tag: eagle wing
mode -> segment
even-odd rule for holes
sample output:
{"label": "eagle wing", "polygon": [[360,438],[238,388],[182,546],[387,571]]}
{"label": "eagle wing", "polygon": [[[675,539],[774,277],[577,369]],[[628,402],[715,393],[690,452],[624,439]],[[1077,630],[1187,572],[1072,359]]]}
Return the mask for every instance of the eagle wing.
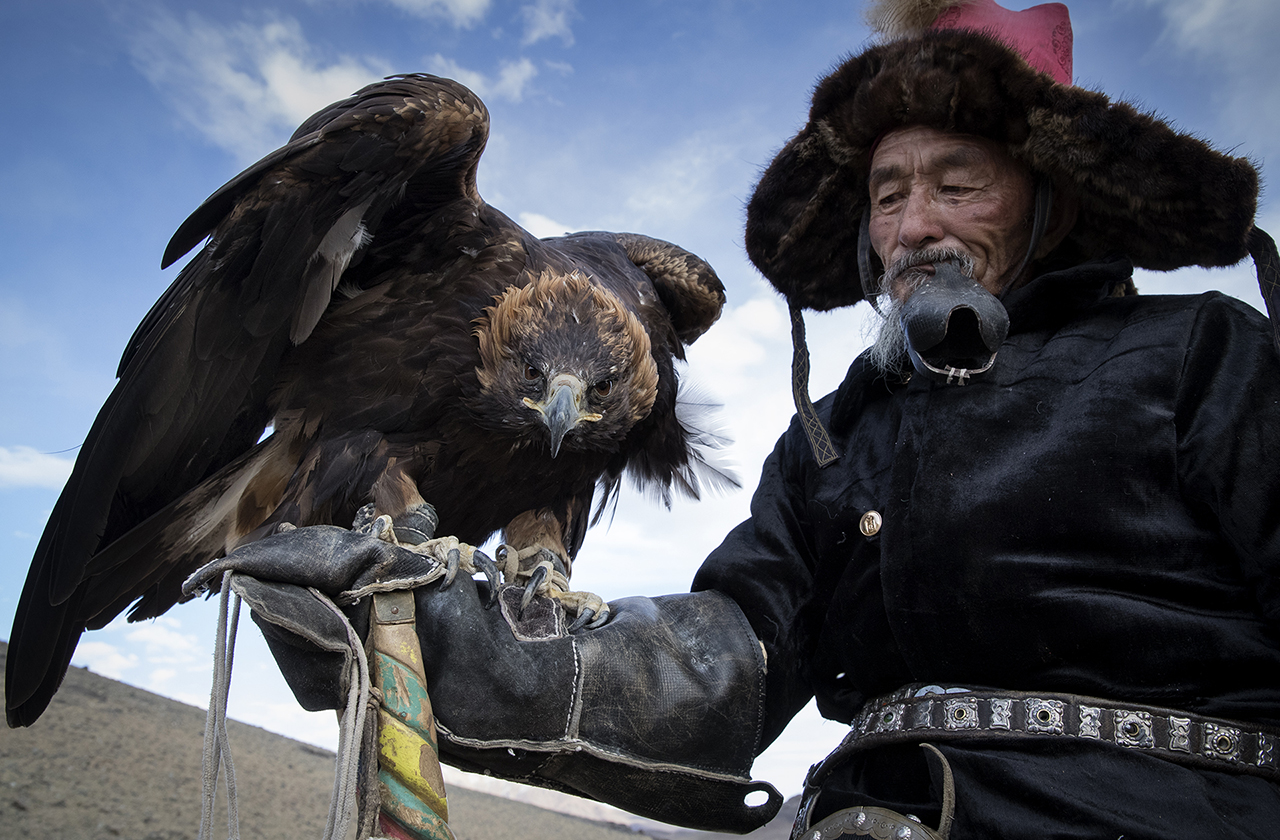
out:
{"label": "eagle wing", "polygon": [[290,141],[217,191],[178,228],[162,259],[166,267],[209,235],[209,243],[185,268],[137,328],[121,358],[118,383],[94,423],[40,540],[17,608],[7,660],[7,714],[11,726],[32,723],[57,689],[82,630],[103,625],[125,605],[173,571],[162,566],[116,570],[121,553],[103,550],[254,446],[272,417],[269,400],[283,356],[310,336],[349,266],[359,261],[389,214],[416,218],[418,270],[427,274],[462,251],[477,252],[487,244],[475,225],[420,222],[433,216],[472,220],[484,208],[475,186],[476,167],[488,135],[488,114],[482,102],[456,81],[411,74],[373,85],[309,118]]}

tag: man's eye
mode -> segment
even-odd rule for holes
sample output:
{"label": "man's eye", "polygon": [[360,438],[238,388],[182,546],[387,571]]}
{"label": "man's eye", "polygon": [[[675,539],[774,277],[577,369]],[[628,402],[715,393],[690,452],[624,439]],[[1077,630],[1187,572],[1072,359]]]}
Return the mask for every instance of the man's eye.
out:
{"label": "man's eye", "polygon": [[974,188],[963,185],[944,185],[940,190],[943,194],[953,196],[966,195],[973,192]]}
{"label": "man's eye", "polygon": [[877,201],[877,205],[882,208],[889,207],[899,202],[903,199],[903,193],[893,193],[880,197]]}

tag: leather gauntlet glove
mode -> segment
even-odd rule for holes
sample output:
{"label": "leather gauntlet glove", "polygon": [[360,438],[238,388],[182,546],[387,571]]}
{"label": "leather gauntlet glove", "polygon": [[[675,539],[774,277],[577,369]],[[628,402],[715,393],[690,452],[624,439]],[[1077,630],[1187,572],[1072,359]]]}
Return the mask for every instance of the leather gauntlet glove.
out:
{"label": "leather gauntlet glove", "polygon": [[[487,584],[461,576],[448,588],[433,581],[443,576],[437,563],[366,534],[318,526],[272,536],[243,547],[203,575],[205,581],[228,568],[263,579],[237,577],[235,589],[245,598],[299,704],[310,710],[342,707],[346,696],[346,663],[351,655],[340,620],[303,587],[313,585],[331,594],[369,588],[415,588],[417,628],[439,734],[441,759],[460,768],[593,798],[643,816],[699,829],[746,832],[765,824],[777,811],[783,798],[769,783],[751,781],[749,773],[763,722],[764,662],[760,645],[737,605],[716,591],[615,601],[608,624],[567,634],[558,604],[538,596],[521,611],[522,587],[503,587],[492,609]],[[345,609],[358,632],[368,631],[368,597]],[[764,793],[764,803],[749,805],[743,800],[756,790]]]}
{"label": "leather gauntlet glove", "polygon": [[[563,634],[558,608],[548,599],[535,599],[520,617],[520,588],[503,587],[498,607],[486,611],[476,584],[462,580],[443,592],[435,585],[416,590],[417,623],[444,760],[458,767],[597,799],[643,816],[700,829],[747,832],[767,822],[781,806],[781,795],[767,783],[751,781],[749,774],[763,721],[764,663],[761,648],[739,607],[715,591],[611,602],[611,619],[600,628]],[[764,803],[749,807],[743,799],[754,790],[768,795]]]}

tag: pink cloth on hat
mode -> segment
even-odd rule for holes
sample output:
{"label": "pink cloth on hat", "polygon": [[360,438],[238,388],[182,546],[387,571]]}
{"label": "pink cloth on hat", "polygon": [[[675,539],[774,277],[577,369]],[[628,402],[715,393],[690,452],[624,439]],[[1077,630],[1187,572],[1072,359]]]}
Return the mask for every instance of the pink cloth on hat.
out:
{"label": "pink cloth on hat", "polygon": [[1049,75],[1060,84],[1072,84],[1072,31],[1067,7],[1060,3],[1043,4],[1021,11],[1005,9],[992,0],[968,0],[943,11],[932,25],[932,29],[961,29],[984,32],[996,38],[1017,52],[1034,68]]}

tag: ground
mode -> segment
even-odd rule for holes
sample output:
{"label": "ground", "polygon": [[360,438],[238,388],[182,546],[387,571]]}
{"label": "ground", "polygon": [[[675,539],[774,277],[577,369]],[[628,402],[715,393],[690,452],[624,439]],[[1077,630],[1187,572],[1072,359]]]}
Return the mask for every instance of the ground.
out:
{"label": "ground", "polygon": [[[0,724],[0,840],[51,838],[59,840],[196,840],[200,816],[201,758],[205,711],[72,667],[48,710],[32,728],[12,730]],[[244,840],[314,840],[323,834],[334,773],[334,754],[233,720],[228,725],[239,788],[240,824]],[[453,786],[449,791],[452,825],[459,840],[475,838],[538,840],[623,840],[639,836],[625,828],[595,823]],[[220,797],[213,836],[225,836],[225,807]],[[0,642],[0,661],[8,649]]]}

